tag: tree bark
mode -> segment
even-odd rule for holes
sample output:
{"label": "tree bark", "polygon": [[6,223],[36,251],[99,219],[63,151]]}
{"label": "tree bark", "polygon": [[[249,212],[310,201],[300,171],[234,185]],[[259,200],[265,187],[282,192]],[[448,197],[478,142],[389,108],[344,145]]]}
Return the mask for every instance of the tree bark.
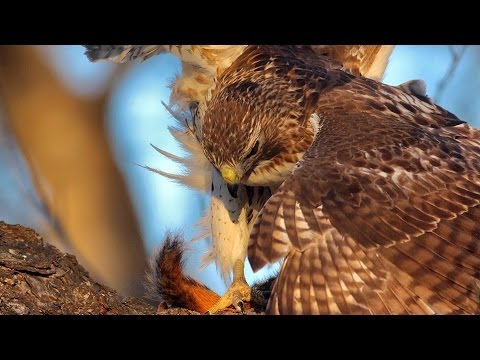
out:
{"label": "tree bark", "polygon": [[[93,280],[73,255],[61,252],[55,247],[45,242],[40,235],[33,230],[20,225],[10,225],[0,220],[0,315],[28,315],[39,314],[58,315],[62,314],[85,315],[199,315],[199,313],[182,308],[170,308],[164,303],[157,306],[154,300],[143,298],[125,297],[119,294],[114,290]],[[226,309],[217,314],[224,315],[242,315],[232,309]],[[247,311],[248,315],[264,314],[255,312],[253,308]]]}
{"label": "tree bark", "polygon": [[74,256],[60,252],[53,246],[44,242],[42,238],[32,230],[19,225],[9,225],[0,221],[0,314],[156,314],[156,308],[145,300],[137,298],[124,298],[115,291],[98,283],[90,277],[86,270],[79,264]]}

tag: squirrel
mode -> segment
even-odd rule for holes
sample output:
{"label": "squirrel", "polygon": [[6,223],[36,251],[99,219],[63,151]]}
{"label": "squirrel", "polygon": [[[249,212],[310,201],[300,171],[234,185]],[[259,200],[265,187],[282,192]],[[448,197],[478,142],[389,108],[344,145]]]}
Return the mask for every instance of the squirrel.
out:
{"label": "squirrel", "polygon": [[[165,303],[171,307],[178,307],[204,314],[219,300],[220,296],[203,284],[197,281],[184,273],[184,259],[185,245],[181,235],[182,234],[167,232],[163,244],[160,248],[154,255],[150,263],[150,267],[147,274],[147,286],[152,297],[160,300],[160,304]],[[252,286],[251,302],[244,307],[247,309],[253,308],[256,312],[264,312],[277,276],[275,275]]]}

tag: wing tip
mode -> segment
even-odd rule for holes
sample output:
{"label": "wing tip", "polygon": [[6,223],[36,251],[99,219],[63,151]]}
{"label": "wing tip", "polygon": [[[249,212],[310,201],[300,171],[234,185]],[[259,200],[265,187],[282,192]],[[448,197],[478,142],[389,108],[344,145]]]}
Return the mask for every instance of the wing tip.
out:
{"label": "wing tip", "polygon": [[97,45],[81,45],[86,49],[84,53],[84,54],[88,59],[89,61],[94,62],[97,60],[98,60],[98,56],[99,46]]}

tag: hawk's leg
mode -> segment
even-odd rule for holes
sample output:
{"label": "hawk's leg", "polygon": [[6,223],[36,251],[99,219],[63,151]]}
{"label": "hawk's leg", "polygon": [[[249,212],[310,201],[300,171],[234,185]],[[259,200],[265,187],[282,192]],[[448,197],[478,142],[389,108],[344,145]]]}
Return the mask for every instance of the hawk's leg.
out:
{"label": "hawk's leg", "polygon": [[237,311],[243,311],[244,305],[245,303],[250,301],[251,297],[251,289],[246,280],[244,274],[244,260],[236,260],[233,271],[233,281],[231,285],[224,295],[217,302],[207,313],[213,314],[230,306],[233,305]]}

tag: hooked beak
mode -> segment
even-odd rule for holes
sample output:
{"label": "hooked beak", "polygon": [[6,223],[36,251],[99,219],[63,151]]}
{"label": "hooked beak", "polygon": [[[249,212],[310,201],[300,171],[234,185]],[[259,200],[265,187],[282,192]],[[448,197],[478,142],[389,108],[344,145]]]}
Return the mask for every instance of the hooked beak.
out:
{"label": "hooked beak", "polygon": [[227,183],[232,184],[236,184],[239,182],[239,178],[237,173],[232,167],[225,165],[220,168],[220,171],[223,178]]}

